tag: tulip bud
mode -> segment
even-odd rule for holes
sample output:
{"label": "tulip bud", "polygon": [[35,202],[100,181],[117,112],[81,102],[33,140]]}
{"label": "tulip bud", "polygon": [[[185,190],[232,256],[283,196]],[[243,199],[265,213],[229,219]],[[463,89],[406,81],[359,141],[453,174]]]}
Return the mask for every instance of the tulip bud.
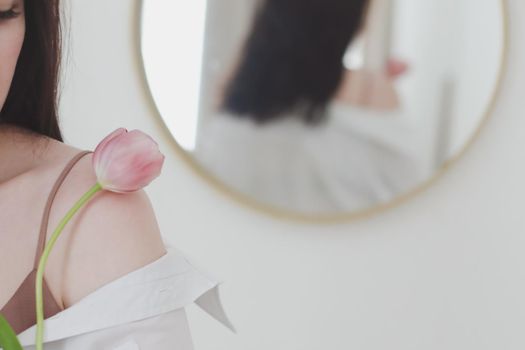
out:
{"label": "tulip bud", "polygon": [[103,189],[119,193],[125,193],[137,191],[148,185],[151,181],[160,175],[165,156],[159,151],[157,143],[148,135],[139,130],[133,130],[129,132],[124,128],[118,128],[103,139],[96,147],[92,160],[93,167],[99,184]]}

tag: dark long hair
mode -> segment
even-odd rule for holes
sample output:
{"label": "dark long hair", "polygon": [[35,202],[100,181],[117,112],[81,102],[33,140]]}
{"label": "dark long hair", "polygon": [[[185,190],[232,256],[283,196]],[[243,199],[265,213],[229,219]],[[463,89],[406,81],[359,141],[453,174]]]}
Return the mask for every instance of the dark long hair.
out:
{"label": "dark long hair", "polygon": [[24,0],[26,28],[25,37],[8,95],[0,114],[0,124],[11,124],[41,135],[44,135],[62,142],[63,140],[58,120],[58,91],[61,51],[60,5],[58,0]]}
{"label": "dark long hair", "polygon": [[344,70],[343,58],[348,46],[360,29],[368,4],[368,0],[263,0],[258,7],[252,27],[243,48],[238,67],[232,78],[226,86],[222,109],[240,117],[252,118],[258,122],[263,122],[280,117],[284,113],[294,110],[299,112],[305,121],[314,123],[323,119],[327,105],[341,83]]}

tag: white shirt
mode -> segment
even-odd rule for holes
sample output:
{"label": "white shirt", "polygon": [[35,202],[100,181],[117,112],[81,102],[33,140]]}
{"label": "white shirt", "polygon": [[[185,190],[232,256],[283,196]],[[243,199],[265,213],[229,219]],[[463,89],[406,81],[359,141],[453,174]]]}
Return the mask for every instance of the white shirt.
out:
{"label": "white shirt", "polygon": [[[235,333],[235,329],[223,310],[217,286],[222,283],[203,270],[199,268],[180,252],[169,244],[165,244],[167,252],[164,256],[99,288],[68,308],[44,320],[44,349],[49,350],[86,350],[90,349],[105,350],[194,350],[193,343],[184,307],[194,302],[213,317]],[[36,324],[17,335],[24,350],[35,350]]]}
{"label": "white shirt", "polygon": [[327,123],[311,127],[304,124],[302,120],[293,115],[258,126],[250,118],[241,118],[223,113],[214,115],[202,123],[195,152],[196,159],[215,176],[229,187],[261,202],[284,209],[308,213],[330,213],[358,211],[384,203],[418,186],[422,181],[419,165],[413,154],[417,147],[411,137],[415,134],[400,112],[386,112],[370,110],[341,104],[333,104],[330,108]]}

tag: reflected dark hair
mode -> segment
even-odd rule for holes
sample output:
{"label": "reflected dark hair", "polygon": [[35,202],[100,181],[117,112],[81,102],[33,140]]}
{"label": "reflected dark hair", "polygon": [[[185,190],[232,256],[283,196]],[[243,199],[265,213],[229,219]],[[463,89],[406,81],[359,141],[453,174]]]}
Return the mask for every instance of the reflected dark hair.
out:
{"label": "reflected dark hair", "polygon": [[60,0],[24,0],[26,29],[24,40],[9,92],[4,105],[0,113],[0,124],[11,124],[48,137],[61,141],[63,140],[58,121],[58,83],[60,67],[61,51]]}
{"label": "reflected dark hair", "polygon": [[239,117],[251,118],[260,123],[283,116],[284,112],[298,111],[306,122],[314,123],[324,119],[326,107],[341,83],[344,70],[343,59],[346,49],[360,29],[368,6],[368,0],[263,0],[258,7],[251,30],[244,45],[237,70],[227,85],[221,107],[225,111],[230,112]]}

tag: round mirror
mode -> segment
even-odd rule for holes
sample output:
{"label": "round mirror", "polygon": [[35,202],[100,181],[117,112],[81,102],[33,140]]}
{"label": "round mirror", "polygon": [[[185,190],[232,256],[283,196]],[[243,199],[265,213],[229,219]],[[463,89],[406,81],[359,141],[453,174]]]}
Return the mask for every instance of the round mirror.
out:
{"label": "round mirror", "polygon": [[305,218],[349,218],[390,206],[426,187],[471,143],[490,113],[503,69],[506,46],[506,22],[502,0],[443,0],[423,1],[401,0],[193,0],[189,2],[143,0],[141,16],[141,50],[147,82],[161,118],[178,145],[178,149],[200,175],[242,202],[275,214]]}

